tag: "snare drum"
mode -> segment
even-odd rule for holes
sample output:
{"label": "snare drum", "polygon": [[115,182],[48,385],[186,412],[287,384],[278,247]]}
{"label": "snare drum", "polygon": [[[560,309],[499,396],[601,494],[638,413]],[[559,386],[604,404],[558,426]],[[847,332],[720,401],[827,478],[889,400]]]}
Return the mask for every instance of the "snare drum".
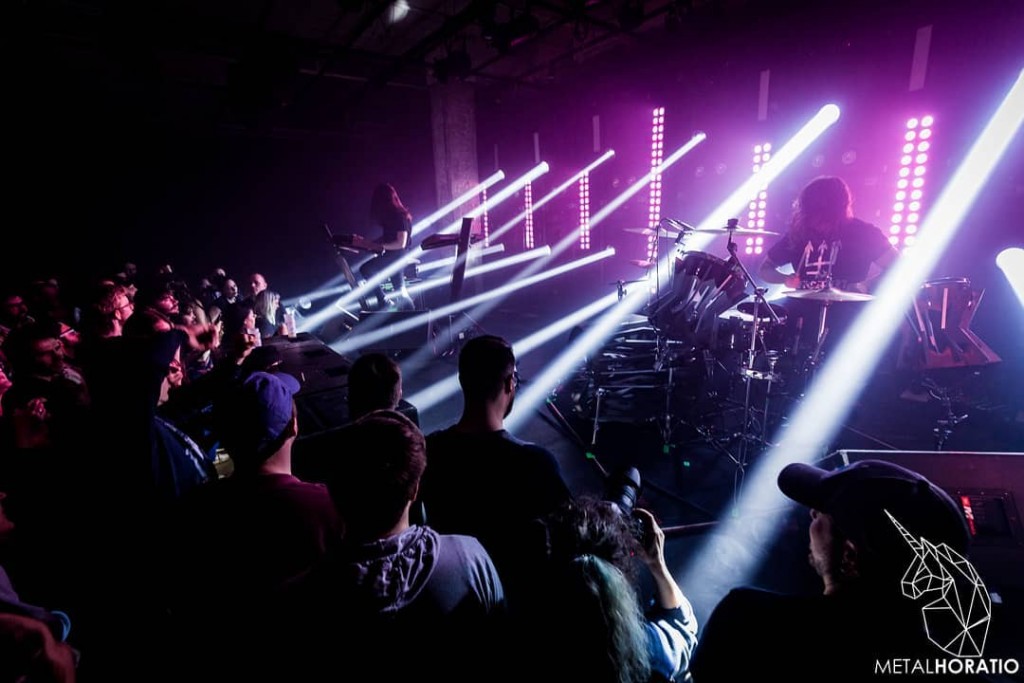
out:
{"label": "snare drum", "polygon": [[653,326],[671,339],[686,341],[698,347],[709,347],[713,345],[716,324],[720,315],[731,308],[746,296],[746,284],[742,272],[737,266],[712,255],[701,252],[685,252],[676,258],[670,291],[656,301],[650,318]]}

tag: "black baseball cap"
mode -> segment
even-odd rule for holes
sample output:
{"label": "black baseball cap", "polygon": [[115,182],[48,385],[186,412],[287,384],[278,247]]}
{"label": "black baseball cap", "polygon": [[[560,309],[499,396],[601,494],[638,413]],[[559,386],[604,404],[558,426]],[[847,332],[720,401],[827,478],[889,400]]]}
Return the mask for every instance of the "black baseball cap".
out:
{"label": "black baseball cap", "polygon": [[786,496],[806,506],[830,514],[841,532],[878,553],[906,546],[899,531],[889,518],[887,512],[916,539],[923,538],[936,545],[944,543],[962,555],[966,555],[970,537],[962,509],[947,493],[918,473],[893,463],[880,460],[862,460],[831,472],[809,464],[796,463],[785,466],[778,478],[778,486]]}

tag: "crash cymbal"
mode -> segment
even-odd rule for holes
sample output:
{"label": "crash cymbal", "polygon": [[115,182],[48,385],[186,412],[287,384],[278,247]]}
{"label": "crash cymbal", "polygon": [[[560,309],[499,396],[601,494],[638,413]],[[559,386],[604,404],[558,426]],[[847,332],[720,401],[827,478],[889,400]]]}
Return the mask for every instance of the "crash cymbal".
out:
{"label": "crash cymbal", "polygon": [[821,289],[811,289],[783,291],[782,294],[787,297],[797,299],[826,302],[866,302],[874,299],[874,295],[857,292],[853,292],[845,291],[833,288],[825,288]]}
{"label": "crash cymbal", "polygon": [[630,261],[630,263],[636,266],[643,268],[648,268],[652,266],[655,262],[648,260],[634,260],[636,259]]}
{"label": "crash cymbal", "polygon": [[722,234],[754,235],[769,236],[777,236],[779,233],[761,229],[720,227],[722,228],[695,228],[694,232]]}
{"label": "crash cymbal", "polygon": [[651,236],[658,235],[663,238],[677,238],[680,232],[664,228],[657,229],[636,227],[636,228],[631,227],[629,228],[624,228],[623,231],[634,234],[639,234],[647,236]]}

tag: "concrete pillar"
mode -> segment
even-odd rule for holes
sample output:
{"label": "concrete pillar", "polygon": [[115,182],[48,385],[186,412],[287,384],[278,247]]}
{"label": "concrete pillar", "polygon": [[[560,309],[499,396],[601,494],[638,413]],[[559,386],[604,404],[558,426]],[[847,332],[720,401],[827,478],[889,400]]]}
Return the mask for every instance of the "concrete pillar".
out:
{"label": "concrete pillar", "polygon": [[[431,87],[431,103],[435,180],[438,206],[442,206],[479,183],[475,117],[475,95],[472,85],[456,81],[445,84],[434,83]],[[454,221],[479,204],[478,199],[474,198],[456,210],[447,222]],[[475,231],[480,228],[474,224]]]}
{"label": "concrete pillar", "polygon": [[[471,85],[458,81],[443,84],[437,83],[431,85],[431,110],[436,191],[438,206],[442,206],[476,186],[479,182],[475,109],[475,92]],[[440,220],[439,224],[446,225],[459,219],[480,204],[478,194],[453,211],[452,215]],[[463,296],[471,296],[480,292],[479,278],[471,278],[462,287]],[[471,249],[466,263],[467,269],[477,265],[476,249]],[[477,218],[473,225],[473,233],[482,234],[481,218]]]}

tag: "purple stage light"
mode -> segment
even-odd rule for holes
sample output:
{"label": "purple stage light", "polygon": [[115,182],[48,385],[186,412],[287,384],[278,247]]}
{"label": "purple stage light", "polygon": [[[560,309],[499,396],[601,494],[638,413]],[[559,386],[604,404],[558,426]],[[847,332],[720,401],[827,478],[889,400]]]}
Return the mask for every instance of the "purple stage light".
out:
{"label": "purple stage light", "polygon": [[648,222],[648,228],[654,232],[648,237],[647,248],[647,259],[652,262],[658,258],[658,229],[661,219],[662,193],[662,176],[660,172],[654,172],[663,164],[664,154],[663,144],[665,107],[656,107],[652,113],[651,162],[652,175],[650,182]]}
{"label": "purple stage light", "polygon": [[525,184],[524,193],[524,209],[526,214],[525,221],[525,247],[528,249],[534,249],[534,221],[532,201],[532,182]]}
{"label": "purple stage light", "polygon": [[[747,228],[754,229],[763,228],[765,224],[767,200],[767,186],[761,186],[748,203]],[[769,142],[753,145],[752,174],[758,174],[762,168],[771,158],[771,146]],[[749,255],[761,254],[764,248],[760,244],[760,237],[756,243],[752,238],[747,240],[747,245],[744,252]]]}
{"label": "purple stage light", "polygon": [[[931,114],[907,119],[904,139],[908,141],[903,145],[894,204],[890,228],[890,242],[898,247],[906,248],[914,243],[918,223],[920,223],[924,180],[930,145],[927,139],[931,137],[934,118]],[[910,195],[911,201],[909,205],[905,204],[908,184],[915,188]],[[914,139],[921,140],[915,143]]]}
{"label": "purple stage light", "polygon": [[584,173],[579,180],[579,224],[580,228],[579,243],[580,250],[589,250],[591,245],[590,224],[589,173]]}
{"label": "purple stage light", "polygon": [[481,191],[481,204],[484,208],[481,218],[483,233],[483,247],[489,246],[489,221],[487,208],[487,188],[483,187]]}

